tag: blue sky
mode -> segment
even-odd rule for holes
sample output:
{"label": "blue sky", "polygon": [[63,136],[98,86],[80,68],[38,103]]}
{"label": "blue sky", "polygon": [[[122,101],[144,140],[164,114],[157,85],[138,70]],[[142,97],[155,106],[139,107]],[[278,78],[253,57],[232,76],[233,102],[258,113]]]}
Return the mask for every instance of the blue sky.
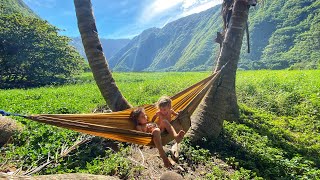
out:
{"label": "blue sky", "polygon": [[[191,14],[200,12],[210,8],[222,2],[222,0],[90,0],[92,1],[96,22],[100,37],[112,39],[125,38],[131,38],[139,34],[144,30],[153,27],[162,27],[166,24],[177,19]],[[43,19],[47,20],[50,23],[62,29],[61,34],[71,37],[75,37],[79,35],[74,7],[73,0],[24,0],[25,3],[37,14]]]}

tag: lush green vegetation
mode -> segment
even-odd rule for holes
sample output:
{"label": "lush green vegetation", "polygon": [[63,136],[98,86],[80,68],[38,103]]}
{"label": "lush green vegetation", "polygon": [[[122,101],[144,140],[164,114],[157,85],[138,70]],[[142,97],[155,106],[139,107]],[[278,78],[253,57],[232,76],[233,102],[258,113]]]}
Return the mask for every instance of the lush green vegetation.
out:
{"label": "lush green vegetation", "polygon": [[[239,71],[237,78],[238,97],[241,109],[241,120],[237,123],[225,122],[223,132],[218,140],[205,140],[203,148],[190,146],[187,139],[183,144],[180,161],[195,169],[199,166],[206,166],[206,173],[202,176],[211,179],[245,179],[257,177],[268,179],[272,178],[289,179],[301,178],[315,179],[320,176],[320,145],[320,124],[319,120],[320,100],[320,70],[311,71]],[[131,177],[143,170],[143,167],[137,166],[125,157],[130,151],[130,146],[126,145],[121,147],[116,153],[105,147],[111,141],[103,141],[99,138],[93,138],[91,142],[81,146],[67,157],[63,159],[58,155],[63,147],[69,147],[82,136],[78,133],[18,118],[19,122],[25,124],[25,130],[20,134],[15,135],[13,143],[1,149],[0,162],[5,162],[11,166],[21,167],[25,170],[32,166],[38,166],[47,160],[48,156],[57,163],[50,165],[41,171],[40,174],[73,172],[87,172],[91,173],[117,175],[121,177]],[[52,86],[26,90],[0,90],[0,109],[26,114],[49,113],[84,113],[89,112],[95,107],[103,105],[103,100],[90,74],[86,73],[71,84],[62,86]],[[115,78],[121,90],[133,105],[145,104],[154,102],[163,94],[171,95],[208,75],[208,71],[201,73],[115,73]],[[217,164],[213,161],[213,155],[223,160],[233,167],[232,173],[228,171],[225,166]]]}
{"label": "lush green vegetation", "polygon": [[236,167],[249,169],[257,173],[257,175],[267,178],[296,179],[294,178],[315,179],[320,177],[320,172],[319,168],[320,164],[320,116],[320,70],[315,71],[248,71],[239,73],[237,84],[238,98],[241,104],[241,117],[239,123],[234,123],[226,122],[224,126],[224,131],[218,140],[211,145],[213,152],[218,152],[218,154]]}
{"label": "lush green vegetation", "polygon": [[10,14],[17,13],[25,15],[23,16],[38,17],[34,13],[23,1],[24,0],[4,0],[0,1],[0,10],[1,14]]}
{"label": "lush green vegetation", "polygon": [[252,10],[249,18],[251,39],[252,53],[248,54],[243,54],[240,67],[246,69],[281,69],[285,68],[298,69],[317,69],[320,65],[320,43],[319,39],[320,33],[320,2],[315,0],[265,0],[263,6],[255,10]]}
{"label": "lush green vegetation", "polygon": [[[70,39],[66,37],[58,35],[59,29],[42,20],[35,16],[28,16],[22,12],[8,11],[7,13],[0,13],[0,88],[27,87],[63,82],[78,74],[82,71],[84,61],[73,47],[68,45]],[[16,2],[20,8],[25,8],[24,5],[16,1],[8,1],[4,9],[12,8],[17,6],[10,7],[10,3]]]}
{"label": "lush green vegetation", "polygon": [[[69,157],[64,159],[60,158],[59,154],[63,148],[72,146],[74,142],[81,138],[78,133],[38,123],[23,119],[18,119],[21,123],[25,124],[25,130],[20,134],[14,137],[14,142],[7,147],[1,149],[0,162],[6,162],[17,167],[21,167],[25,170],[32,166],[36,166],[46,161],[49,153],[51,159],[60,164],[57,167],[49,166],[40,173],[42,174],[51,173],[82,172],[115,174],[124,173],[124,168],[110,170],[110,166],[116,168],[124,166],[131,169],[133,165],[126,159],[119,160],[115,157],[122,156],[121,153],[112,158],[112,161],[97,162],[102,159],[111,157],[114,152],[106,151],[107,149],[98,139],[94,139],[90,144],[86,144],[78,151]],[[57,113],[87,113],[92,111],[95,107],[103,105],[104,101],[90,73],[87,73],[82,76],[77,78],[77,84],[60,86],[53,86],[24,90],[19,89],[9,90],[0,90],[0,109],[4,109],[10,112],[18,112],[22,114]],[[114,74],[119,87],[124,94],[133,105],[138,105],[155,102],[162,94],[173,94],[199,80],[210,73],[171,73],[167,74],[161,73],[122,73],[118,74]],[[180,84],[176,82],[182,80]],[[131,166],[127,167],[128,162]],[[99,167],[104,169],[95,169]]]}
{"label": "lush green vegetation", "polygon": [[[287,68],[296,69],[317,69],[320,65],[320,48],[319,44],[320,28],[320,2],[316,0],[266,0],[255,8],[251,8],[248,21],[250,34],[251,54],[247,53],[246,37],[244,40],[239,67],[243,69],[283,69]],[[110,64],[113,69],[117,71],[179,71],[212,70],[213,60],[218,56],[218,44],[214,42],[216,36],[216,32],[221,30],[222,26],[221,19],[220,6],[217,6],[212,9],[185,17],[169,23],[161,29],[157,28],[147,29],[138,36],[134,38],[126,47],[122,49],[110,59]]]}
{"label": "lush green vegetation", "polygon": [[144,31],[139,35],[133,38],[127,46],[122,49],[110,59],[109,63],[112,68],[117,71],[180,71],[203,70],[208,70],[212,65],[213,60],[218,52],[218,47],[214,41],[215,34],[221,27],[221,19],[220,6],[215,7],[203,12],[185,17],[169,23],[161,29],[157,28],[151,28]]}

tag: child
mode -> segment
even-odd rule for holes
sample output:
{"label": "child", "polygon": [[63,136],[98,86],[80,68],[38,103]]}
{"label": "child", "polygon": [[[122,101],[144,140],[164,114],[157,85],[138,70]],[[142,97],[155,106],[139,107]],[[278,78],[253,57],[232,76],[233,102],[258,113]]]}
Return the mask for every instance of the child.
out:
{"label": "child", "polygon": [[154,143],[159,152],[160,156],[162,159],[164,163],[165,167],[170,168],[172,165],[166,155],[161,142],[161,132],[159,128],[157,127],[155,123],[148,123],[147,121],[147,117],[143,108],[137,108],[131,112],[130,118],[132,119],[136,126],[136,129],[140,131],[152,133]]}
{"label": "child", "polygon": [[171,102],[172,102],[170,98],[166,96],[162,96],[158,101],[157,104],[158,110],[152,120],[153,122],[158,116],[159,120],[157,123],[162,133],[165,130],[167,130],[170,135],[172,135],[175,139],[177,143],[180,143],[185,134],[186,133],[182,130],[179,131],[179,133],[176,133],[176,132],[172,125],[170,124],[172,115],[176,116],[179,114],[173,110],[171,106]]}

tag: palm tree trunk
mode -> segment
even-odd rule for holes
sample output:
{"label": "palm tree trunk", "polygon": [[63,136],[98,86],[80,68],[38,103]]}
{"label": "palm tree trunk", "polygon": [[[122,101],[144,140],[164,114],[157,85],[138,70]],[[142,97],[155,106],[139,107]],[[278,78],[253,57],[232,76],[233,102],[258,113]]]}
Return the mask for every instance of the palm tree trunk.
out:
{"label": "palm tree trunk", "polygon": [[223,65],[227,64],[224,69],[219,84],[211,88],[191,118],[192,124],[191,129],[189,134],[191,141],[195,143],[203,138],[216,138],[220,133],[222,129],[224,120],[237,121],[239,116],[239,112],[235,90],[235,82],[237,66],[238,62],[247,20],[249,10],[247,1],[243,0],[235,0],[234,3],[233,10],[229,26],[225,34],[225,36],[220,53],[215,71],[219,70]]}
{"label": "palm tree trunk", "polygon": [[74,1],[78,23],[78,27],[81,35],[82,41],[89,64],[96,82],[102,95],[109,106],[113,111],[117,111],[126,109],[132,107],[123,96],[119,90],[114,80],[110,71],[105,57],[102,48],[98,35],[92,8],[91,0],[74,0]]}

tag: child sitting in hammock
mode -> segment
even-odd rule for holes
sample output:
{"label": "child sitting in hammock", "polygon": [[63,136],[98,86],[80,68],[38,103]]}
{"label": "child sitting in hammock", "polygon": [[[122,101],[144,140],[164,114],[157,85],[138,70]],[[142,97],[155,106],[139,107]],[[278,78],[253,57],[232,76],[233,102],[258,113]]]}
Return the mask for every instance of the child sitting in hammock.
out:
{"label": "child sitting in hammock", "polygon": [[[185,133],[184,131],[181,131],[177,134],[175,130],[172,126],[168,121],[165,122],[165,121],[158,123],[160,128],[157,127],[159,126],[155,123],[148,123],[147,121],[147,117],[143,108],[138,108],[132,111],[130,116],[136,125],[136,129],[140,131],[151,133],[152,133],[154,143],[159,152],[160,156],[162,159],[166,168],[171,167],[172,165],[166,155],[161,142],[161,132],[165,130],[166,130],[170,133],[169,134],[173,135],[175,139],[177,142],[181,142],[182,139]],[[165,129],[161,129],[162,126]],[[168,123],[166,124],[162,124],[164,123]]]}
{"label": "child sitting in hammock", "polygon": [[159,119],[157,123],[162,133],[165,130],[167,130],[169,134],[173,135],[177,143],[180,143],[185,134],[186,133],[182,130],[179,131],[179,133],[176,133],[176,132],[172,125],[170,124],[172,115],[176,116],[180,113],[175,112],[172,108],[171,102],[172,103],[171,99],[167,96],[163,96],[158,100],[157,105],[158,110],[152,120],[153,123],[156,119],[158,117]]}

